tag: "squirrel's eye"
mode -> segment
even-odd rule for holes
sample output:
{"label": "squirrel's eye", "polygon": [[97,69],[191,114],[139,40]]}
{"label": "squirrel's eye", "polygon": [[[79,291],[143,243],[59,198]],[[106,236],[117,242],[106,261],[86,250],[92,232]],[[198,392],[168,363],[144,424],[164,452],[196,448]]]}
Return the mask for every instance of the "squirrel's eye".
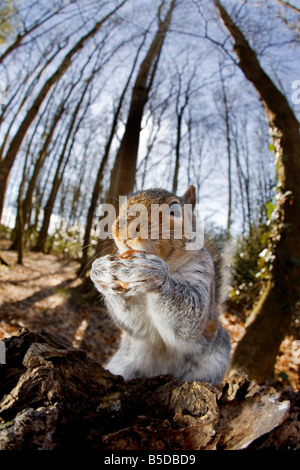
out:
{"label": "squirrel's eye", "polygon": [[181,207],[179,203],[175,202],[170,205],[170,215],[174,217],[181,217],[182,213],[181,211]]}

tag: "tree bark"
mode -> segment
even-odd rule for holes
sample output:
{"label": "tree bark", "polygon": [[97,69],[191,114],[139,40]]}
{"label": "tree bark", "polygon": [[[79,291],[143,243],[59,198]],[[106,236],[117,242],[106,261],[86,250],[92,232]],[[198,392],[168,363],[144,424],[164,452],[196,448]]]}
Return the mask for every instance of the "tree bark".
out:
{"label": "tree bark", "polygon": [[271,379],[273,375],[276,356],[282,340],[289,330],[291,319],[299,297],[300,288],[299,284],[300,274],[300,187],[299,183],[300,167],[299,151],[300,147],[299,124],[285,97],[277,88],[262,68],[253,50],[241,31],[233,21],[219,0],[214,0],[220,16],[233,39],[235,52],[239,60],[238,64],[248,80],[254,85],[264,106],[276,152],[276,162],[279,192],[279,200],[276,212],[277,217],[273,225],[273,231],[270,241],[274,259],[270,268],[270,278],[265,291],[250,318],[246,332],[236,348],[231,367],[235,369],[243,369],[252,377],[261,382]]}
{"label": "tree bark", "polygon": [[64,339],[44,331],[39,333],[23,330],[19,336],[3,340],[6,350],[6,365],[0,365],[0,450],[7,450],[92,450],[106,450],[111,458],[113,450],[190,451],[193,457],[196,450],[233,450],[263,448],[280,449],[298,449],[300,440],[300,434],[297,419],[299,411],[299,394],[280,395],[270,387],[260,387],[242,375],[235,375],[219,386],[201,382],[183,383],[171,375],[125,381],[122,377],[112,375],[83,351],[71,347]]}
{"label": "tree bark", "polygon": [[93,28],[78,41],[68,53],[58,67],[45,83],[30,108],[27,112],[25,117],[14,136],[7,151],[4,159],[0,163],[0,220],[1,218],[4,202],[6,188],[10,172],[22,143],[25,136],[30,126],[37,115],[42,104],[48,93],[55,83],[60,79],[70,66],[73,58],[78,51],[81,50],[85,43],[95,35],[106,21],[117,11],[122,7],[127,0],[123,0],[120,4],[99,21]]}

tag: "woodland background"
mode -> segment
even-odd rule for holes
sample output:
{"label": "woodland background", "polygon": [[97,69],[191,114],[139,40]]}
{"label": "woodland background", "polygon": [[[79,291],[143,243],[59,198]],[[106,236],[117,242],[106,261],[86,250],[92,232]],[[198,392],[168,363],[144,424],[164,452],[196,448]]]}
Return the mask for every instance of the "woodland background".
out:
{"label": "woodland background", "polygon": [[[115,204],[117,197],[141,188],[160,187],[182,194],[191,183],[197,188],[197,202],[205,205],[206,241],[215,254],[224,242],[230,241],[233,255],[231,261],[232,278],[223,321],[231,333],[234,350],[232,368],[242,369],[261,383],[274,380],[274,366],[281,384],[299,388],[300,187],[300,143],[299,132],[300,100],[300,7],[297,1],[269,0],[248,1],[176,0],[101,1],[91,0],[3,0],[0,7],[0,200],[2,249],[0,273],[2,279],[1,336],[10,336],[20,326],[49,328],[64,335],[76,345],[94,353],[102,341],[103,348],[96,358],[103,361],[114,347],[118,332],[103,318],[92,313],[94,298],[88,280],[88,271],[92,260],[107,248],[97,239],[97,209],[104,200]],[[45,298],[60,299],[59,305],[43,304]],[[87,334],[92,323],[95,327],[91,337]],[[286,362],[279,364],[283,354]]]}

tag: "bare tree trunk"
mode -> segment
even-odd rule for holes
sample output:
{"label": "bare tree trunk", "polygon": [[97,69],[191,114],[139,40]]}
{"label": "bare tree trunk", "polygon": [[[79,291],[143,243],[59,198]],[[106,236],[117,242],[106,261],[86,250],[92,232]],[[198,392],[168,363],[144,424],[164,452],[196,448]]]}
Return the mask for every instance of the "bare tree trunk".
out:
{"label": "bare tree trunk", "polygon": [[136,170],[139,171],[142,167],[141,187],[143,188],[145,184],[146,176],[147,176],[149,159],[159,133],[163,119],[164,114],[167,109],[169,105],[169,99],[172,93],[170,90],[169,96],[164,99],[160,107],[160,111],[158,115],[157,122],[153,122],[152,128],[148,140],[147,145],[147,149],[146,154],[143,160],[140,164],[140,167]]}
{"label": "bare tree trunk", "polygon": [[33,31],[45,23],[50,20],[60,12],[64,7],[65,6],[60,6],[53,12],[51,12],[40,18],[30,27],[26,29],[24,27],[24,31],[22,34],[18,34],[13,43],[9,45],[5,51],[1,54],[0,59],[0,64],[2,63],[9,54],[20,46],[25,37],[29,36]]}
{"label": "bare tree trunk", "polygon": [[28,215],[30,211],[32,201],[32,197],[38,176],[47,156],[48,152],[48,148],[52,139],[55,128],[61,117],[64,110],[63,103],[58,110],[54,117],[50,128],[48,132],[42,148],[36,161],[33,172],[32,176],[28,184],[26,195],[21,205],[18,205],[18,213],[21,209],[22,213],[22,218],[23,224],[22,228],[19,223],[16,225],[16,229],[15,236],[11,249],[16,249],[20,242],[19,238],[21,237],[24,232],[24,226],[28,220]]}
{"label": "bare tree trunk", "polygon": [[[111,184],[108,193],[108,201],[114,204],[114,198],[120,195],[125,195],[133,191],[135,183],[135,175],[141,124],[144,109],[154,78],[160,55],[164,40],[170,24],[173,10],[175,6],[176,0],[172,0],[170,7],[163,22],[159,16],[159,28],[141,65],[139,71],[132,93],[131,102],[125,130],[116,158],[111,177]],[[159,10],[159,15],[164,2],[164,0]]]}
{"label": "bare tree trunk", "polygon": [[[8,140],[9,140],[11,130],[13,127],[18,116],[21,112],[23,108],[31,94],[35,83],[38,83],[42,75],[55,58],[59,53],[60,51],[59,47],[40,69],[27,88],[21,100],[15,113],[9,125],[5,135],[2,142],[0,149],[0,164],[4,159],[3,155]],[[5,110],[0,117],[0,124],[4,120]],[[33,73],[38,69],[38,64],[35,69]],[[56,92],[54,88],[52,95]],[[28,79],[28,76],[25,81],[25,83]],[[49,102],[51,99],[50,95]],[[16,93],[14,96],[18,95]],[[11,98],[11,103],[13,100]]]}
{"label": "bare tree trunk", "polygon": [[70,66],[73,58],[78,51],[81,50],[85,43],[97,33],[105,22],[118,10],[122,7],[127,0],[123,0],[120,4],[99,21],[92,29],[77,42],[64,58],[60,65],[48,79],[43,86],[30,108],[27,112],[25,117],[14,136],[7,151],[4,159],[0,163],[0,220],[1,218],[4,202],[6,188],[10,172],[18,152],[25,136],[30,126],[37,115],[42,104],[48,93],[55,83],[60,79]]}
{"label": "bare tree trunk", "polygon": [[28,158],[30,154],[30,150],[34,134],[33,134],[28,145],[25,158],[22,177],[19,189],[17,200],[17,213],[15,225],[15,231],[16,235],[14,241],[10,247],[11,250],[17,250],[18,255],[17,264],[23,264],[23,251],[24,239],[23,241],[24,233],[24,221],[23,202],[22,200],[24,188],[26,180],[26,173]]}
{"label": "bare tree trunk", "polygon": [[300,258],[300,187],[299,183],[300,165],[299,151],[300,147],[299,124],[285,97],[277,88],[262,68],[253,50],[241,31],[233,21],[219,0],[214,0],[220,16],[234,41],[234,49],[239,60],[239,66],[247,78],[255,87],[265,108],[266,113],[276,152],[279,186],[279,200],[277,208],[277,218],[274,224],[272,237],[270,241],[274,259],[268,284],[266,289],[252,315],[244,336],[239,343],[235,352],[232,362],[232,369],[244,369],[250,376],[260,382],[265,381],[273,377],[275,360],[282,340],[289,330],[291,319],[299,300]]}
{"label": "bare tree trunk", "polygon": [[[146,104],[152,86],[164,41],[171,21],[173,11],[177,0],[172,0],[168,11],[163,21],[160,17],[161,10],[166,0],[163,0],[158,10],[158,15],[159,27],[157,32],[140,67],[133,89],[131,100],[125,131],[112,169],[110,186],[106,198],[108,203],[113,204],[118,212],[117,198],[121,195],[125,195],[133,191],[135,184],[136,165],[137,161],[139,143],[141,124],[145,104]],[[97,254],[109,252],[111,247],[104,248],[103,241],[100,239],[95,249]]]}
{"label": "bare tree trunk", "polygon": [[[246,153],[245,159],[246,163],[246,174],[242,167],[241,158],[241,153],[240,149],[243,148],[238,135],[238,131],[237,128],[235,134],[233,131],[233,137],[235,149],[235,159],[238,179],[240,191],[242,210],[243,218],[243,225],[242,234],[245,235],[247,225],[249,235],[251,239],[252,230],[251,215],[251,209],[250,188],[249,181],[250,183],[249,172],[249,161],[247,136],[244,150]],[[243,127],[243,131],[246,135],[245,127]]]}
{"label": "bare tree trunk", "polygon": [[176,138],[175,155],[176,155],[175,162],[175,168],[173,178],[173,183],[172,190],[175,195],[177,192],[178,180],[180,164],[180,152],[182,133],[182,124],[183,114],[186,107],[188,105],[189,97],[188,91],[186,92],[184,102],[180,107],[179,104],[181,88],[181,83],[178,92],[177,100],[176,104],[177,126]]}
{"label": "bare tree trunk", "polygon": [[226,232],[227,238],[230,238],[231,227],[232,223],[232,178],[231,174],[232,172],[231,168],[232,166],[231,143],[231,137],[229,111],[228,99],[227,96],[224,79],[221,68],[220,67],[220,71],[222,90],[222,94],[224,109],[224,115],[225,127],[226,139],[227,155],[228,161],[227,168],[228,190],[228,198],[227,221],[227,225]]}
{"label": "bare tree trunk", "polygon": [[278,0],[279,2],[280,3],[289,8],[295,11],[300,14],[300,8],[298,8],[290,3],[284,0]]}
{"label": "bare tree trunk", "polygon": [[116,111],[115,111],[111,129],[105,148],[94,186],[86,221],[84,239],[83,243],[81,264],[77,274],[81,274],[86,267],[88,260],[88,256],[90,240],[90,236],[95,212],[101,187],[101,183],[110,152],[111,146],[117,127],[124,99],[133,75],[140,52],[144,44],[146,38],[146,34],[138,50],[129,75],[119,101]]}
{"label": "bare tree trunk", "polygon": [[19,190],[17,202],[18,203],[17,218],[16,225],[19,229],[19,236],[17,242],[17,250],[18,254],[17,263],[22,265],[23,263],[24,241],[24,217],[22,205],[22,198],[23,190],[26,179],[26,168],[29,152],[28,152],[25,159],[24,166],[23,174],[21,184]]}
{"label": "bare tree trunk", "polygon": [[180,105],[182,85],[182,74],[178,72],[178,83],[179,81],[178,91],[176,99],[176,106],[177,128],[176,136],[175,155],[176,155],[175,162],[175,168],[173,178],[173,182],[172,191],[175,195],[177,192],[179,171],[180,167],[181,152],[180,152],[182,136],[182,131],[183,117],[185,110],[189,103],[191,91],[192,82],[196,74],[196,66],[187,83],[182,104]]}
{"label": "bare tree trunk", "polygon": [[[246,213],[245,204],[244,189],[243,185],[244,177],[243,172],[241,166],[239,152],[238,146],[238,142],[236,142],[235,157],[237,171],[239,186],[241,199],[242,213],[243,217],[242,228],[242,233],[243,237],[245,235],[246,227]],[[228,237],[228,233],[227,231],[227,235]]]}
{"label": "bare tree trunk", "polygon": [[[81,96],[75,108],[69,127],[62,151],[60,155],[55,175],[53,180],[52,187],[49,197],[44,208],[44,217],[42,226],[40,230],[39,237],[36,245],[34,248],[35,251],[44,251],[46,241],[51,217],[53,210],[56,197],[62,180],[63,174],[65,168],[71,152],[72,144],[69,149],[68,154],[66,159],[65,156],[66,150],[70,139],[83,101],[87,91],[90,84],[90,80],[87,81]],[[73,143],[76,132],[76,130],[73,137]],[[78,124],[77,127],[78,130]]]}

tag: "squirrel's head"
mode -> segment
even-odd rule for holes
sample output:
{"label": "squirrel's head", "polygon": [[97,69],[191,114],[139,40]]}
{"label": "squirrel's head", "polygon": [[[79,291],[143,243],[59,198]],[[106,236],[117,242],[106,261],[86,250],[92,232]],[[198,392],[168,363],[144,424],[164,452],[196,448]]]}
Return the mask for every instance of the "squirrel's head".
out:
{"label": "squirrel's head", "polygon": [[127,199],[120,208],[119,214],[112,227],[112,234],[120,253],[130,250],[141,251],[154,254],[165,260],[172,252],[185,251],[186,236],[185,238],[186,230],[191,229],[193,222],[193,211],[196,201],[195,187],[191,185],[182,197],[176,196],[166,190],[158,189],[143,190],[128,196]]}

